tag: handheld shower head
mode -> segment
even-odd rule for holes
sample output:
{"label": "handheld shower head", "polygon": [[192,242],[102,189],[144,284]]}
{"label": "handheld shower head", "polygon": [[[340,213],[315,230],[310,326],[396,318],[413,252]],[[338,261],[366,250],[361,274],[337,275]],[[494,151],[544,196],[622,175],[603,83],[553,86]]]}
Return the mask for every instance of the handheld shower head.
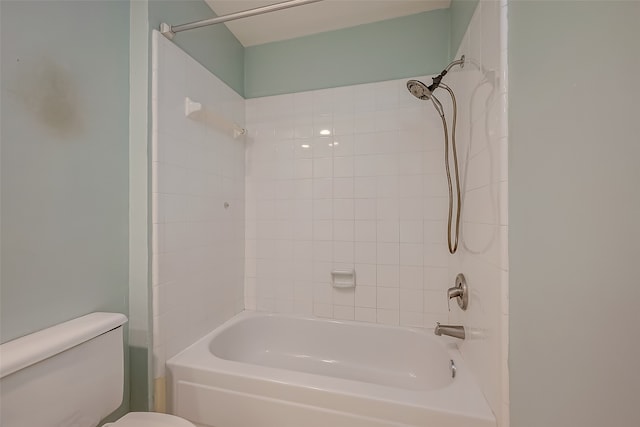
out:
{"label": "handheld shower head", "polygon": [[432,91],[427,85],[422,82],[418,80],[409,80],[407,83],[407,88],[412,95],[421,100],[429,100],[432,95]]}
{"label": "handheld shower head", "polygon": [[[459,235],[459,231],[461,212],[461,207],[460,182],[455,137],[457,109],[455,96],[451,88],[442,82],[443,77],[447,74],[452,67],[458,65],[462,68],[464,66],[465,56],[463,55],[460,59],[452,62],[437,76],[432,79],[432,84],[428,86],[419,80],[409,80],[406,85],[410,93],[415,97],[421,100],[431,100],[442,120],[445,144],[445,167],[449,192],[449,210],[447,230],[447,236],[449,252],[453,254],[457,251]],[[455,235],[452,237],[454,199],[452,182],[449,163],[449,137],[444,108],[439,100],[434,94],[434,90],[441,87],[449,92],[452,100],[453,114],[453,121],[451,141],[453,156],[453,162],[455,170],[456,209],[455,220]]]}

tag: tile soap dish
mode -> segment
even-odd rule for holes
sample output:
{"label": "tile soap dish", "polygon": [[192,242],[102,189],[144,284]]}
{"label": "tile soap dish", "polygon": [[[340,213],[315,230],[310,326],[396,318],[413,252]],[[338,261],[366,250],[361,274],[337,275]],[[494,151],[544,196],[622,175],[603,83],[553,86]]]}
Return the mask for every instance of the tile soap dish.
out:
{"label": "tile soap dish", "polygon": [[350,269],[348,270],[335,270],[331,271],[332,285],[335,288],[353,288],[356,286],[355,269]]}

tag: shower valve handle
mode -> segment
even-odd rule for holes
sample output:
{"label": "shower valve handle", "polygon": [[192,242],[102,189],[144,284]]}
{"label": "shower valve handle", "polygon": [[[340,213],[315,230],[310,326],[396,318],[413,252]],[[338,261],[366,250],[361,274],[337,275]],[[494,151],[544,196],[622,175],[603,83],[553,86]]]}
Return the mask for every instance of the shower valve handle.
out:
{"label": "shower valve handle", "polygon": [[461,273],[456,276],[455,286],[448,289],[447,293],[448,297],[448,301],[453,298],[456,298],[459,306],[462,310],[466,310],[468,306],[469,301],[468,294],[468,287],[464,275]]}

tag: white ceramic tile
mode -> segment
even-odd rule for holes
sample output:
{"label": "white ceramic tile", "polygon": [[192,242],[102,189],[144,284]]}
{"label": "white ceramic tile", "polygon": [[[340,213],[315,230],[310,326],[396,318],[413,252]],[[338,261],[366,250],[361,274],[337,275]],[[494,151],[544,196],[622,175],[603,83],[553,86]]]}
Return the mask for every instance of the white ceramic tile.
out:
{"label": "white ceramic tile", "polygon": [[415,328],[422,328],[424,325],[424,314],[422,311],[418,312],[414,312],[404,311],[400,310],[400,325],[403,326]]}
{"label": "white ceramic tile", "polygon": [[353,199],[354,195],[354,177],[338,177],[333,179],[333,197],[337,199]]}
{"label": "white ceramic tile", "polygon": [[353,174],[357,177],[369,177],[377,175],[378,167],[378,157],[375,155],[355,155],[354,158],[354,169]]}
{"label": "white ceramic tile", "polygon": [[345,157],[333,157],[333,177],[354,177],[354,160],[353,156],[347,156]]}
{"label": "white ceramic tile", "polygon": [[[307,199],[311,199],[314,195],[314,179],[297,179],[294,184],[295,193],[294,193],[296,201]],[[325,187],[319,184],[317,192],[320,193],[323,191],[327,191]],[[331,190],[328,190],[329,194],[331,194]],[[256,194],[256,198],[258,197]]]}
{"label": "white ceramic tile", "polygon": [[424,277],[423,275],[424,280],[423,285],[425,290],[437,290],[446,289],[454,285],[454,277],[450,277],[450,275],[447,267],[424,267]]}
{"label": "white ceramic tile", "polygon": [[355,242],[377,242],[377,222],[372,220],[355,220]]}
{"label": "white ceramic tile", "polygon": [[376,146],[376,141],[377,133],[360,133],[353,136],[353,149],[354,155],[369,155],[377,153]]}
{"label": "white ceramic tile", "polygon": [[366,264],[364,263],[358,263],[356,260],[355,268],[356,274],[356,278],[357,286],[363,285],[368,286],[375,286],[377,283],[377,271],[375,263]]}
{"label": "white ceramic tile", "polygon": [[[330,245],[327,247],[331,248],[332,247],[330,242],[315,242],[314,247],[313,275],[313,281],[317,284],[329,285],[331,280],[331,272],[333,269],[333,261],[327,261],[319,260],[315,258],[315,246],[319,244],[322,245]],[[326,256],[327,259],[331,259],[331,256]]]}
{"label": "white ceramic tile", "polygon": [[373,111],[359,111],[356,109],[354,116],[354,134],[372,133],[376,131],[376,125],[375,120],[376,118]]}
{"label": "white ceramic tile", "polygon": [[317,283],[313,285],[313,300],[315,304],[332,304],[332,292],[331,288],[329,284],[323,284],[325,283],[319,284]]}
{"label": "white ceramic tile", "polygon": [[333,232],[334,240],[339,241],[343,241],[354,242],[354,234],[355,222],[352,220],[334,220],[333,225]]}
{"label": "white ceramic tile", "polygon": [[401,288],[399,291],[399,306],[401,313],[406,312],[415,312],[422,313],[424,308],[424,295],[422,289],[405,289]]}
{"label": "white ceramic tile", "polygon": [[395,265],[383,265],[377,264],[377,282],[378,286],[391,287],[399,287],[399,266]]}
{"label": "white ceramic tile", "polygon": [[334,241],[333,248],[333,260],[336,262],[351,264],[355,263],[354,262],[354,245],[353,241]]}
{"label": "white ceramic tile", "polygon": [[374,308],[355,307],[355,320],[363,322],[375,323],[377,322],[376,313],[376,309]]}
{"label": "white ceramic tile", "polygon": [[[408,175],[406,176],[399,176],[397,179],[397,196],[401,198],[412,198],[410,197],[418,198],[422,197],[424,191],[423,188],[423,180],[421,175]],[[416,154],[411,154],[414,156]]]}
{"label": "white ceramic tile", "polygon": [[378,242],[385,242],[392,243],[399,242],[399,221],[386,220],[384,221],[377,221],[377,229],[376,234]]}
{"label": "white ceramic tile", "polygon": [[355,220],[376,220],[376,199],[370,198],[368,199],[355,199]]}
{"label": "white ceramic tile", "polygon": [[333,176],[333,164],[331,158],[314,158],[313,163],[313,178],[329,178]]}
{"label": "white ceramic tile", "polygon": [[[313,202],[313,216],[314,220],[330,220],[334,218],[333,210],[334,206],[334,201],[331,199],[314,199]],[[335,218],[338,219],[344,219],[342,218]]]}
{"label": "white ceramic tile", "polygon": [[377,289],[377,309],[399,310],[400,292],[399,288],[394,288],[380,287],[380,285]]}
{"label": "white ceramic tile", "polygon": [[399,325],[399,310],[393,310],[377,308],[376,313],[377,323],[389,325]]}
{"label": "white ceramic tile", "polygon": [[354,213],[354,199],[333,199],[333,218],[337,220],[353,220],[355,216]]}
{"label": "white ceramic tile", "polygon": [[377,176],[377,191],[376,196],[379,198],[395,198],[399,197],[399,177],[395,176]]}
{"label": "white ceramic tile", "polygon": [[358,285],[355,290],[355,307],[363,307],[376,308],[377,302],[377,295],[375,286],[364,286]]}
{"label": "white ceramic tile", "polygon": [[355,289],[351,288],[342,289],[340,288],[332,288],[332,302],[334,306],[349,306],[353,307],[355,300]]}
{"label": "white ceramic tile", "polygon": [[325,179],[313,179],[313,198],[318,199],[331,198],[333,193],[333,180],[324,178]]}
{"label": "white ceramic tile", "polygon": [[[353,113],[337,113],[334,117],[333,122],[334,138],[342,144],[346,140],[347,140],[346,136],[351,136],[354,132],[354,117]],[[350,154],[353,154],[352,145],[351,147]]]}
{"label": "white ceramic tile", "polygon": [[[449,307],[445,291],[436,291],[424,290],[424,304],[428,312],[433,313],[446,313],[449,311]],[[456,304],[453,301],[452,304]]]}
{"label": "white ceramic tile", "polygon": [[424,219],[424,199],[417,197],[404,197],[398,199],[398,216],[400,220],[415,220],[419,221]]}
{"label": "white ceramic tile", "polygon": [[432,267],[444,267],[448,265],[448,256],[449,254],[446,245],[430,244],[424,244],[424,265]]}
{"label": "white ceramic tile", "polygon": [[400,220],[399,223],[399,239],[401,243],[423,243],[423,220]]}
{"label": "white ceramic tile", "polygon": [[355,262],[362,264],[375,264],[377,261],[377,244],[374,242],[360,242],[356,241],[355,244]]}
{"label": "white ceramic tile", "polygon": [[498,186],[489,185],[469,191],[464,194],[464,210],[463,221],[481,224],[486,224],[490,225],[499,223],[499,210],[497,197],[498,195]]}
{"label": "white ceramic tile", "polygon": [[315,236],[313,243],[313,260],[316,262],[328,262],[328,263],[333,261],[333,242],[329,239],[323,240]]}
{"label": "white ceramic tile", "polygon": [[302,159],[296,159],[294,163],[294,176],[296,179],[311,178],[313,177],[313,163],[311,159],[300,158]]}
{"label": "white ceramic tile", "polygon": [[415,243],[400,243],[400,252],[399,261],[400,265],[411,266],[422,266],[424,257],[423,258],[424,249],[423,244]]}
{"label": "white ceramic tile", "polygon": [[376,177],[354,177],[354,196],[357,198],[375,198],[377,195],[377,182]]}
{"label": "white ceramic tile", "polygon": [[494,170],[494,168],[499,168],[499,160],[488,145],[469,160],[468,168],[466,172],[467,176],[467,183],[466,190],[471,190],[488,185],[492,182],[492,177],[497,174]]}
{"label": "white ceramic tile", "polygon": [[376,202],[376,215],[377,219],[382,220],[396,220],[396,221],[400,218],[400,214],[399,199],[395,198],[378,198]]}
{"label": "white ceramic tile", "polygon": [[424,272],[423,267],[419,266],[411,266],[401,265],[399,268],[399,286],[404,289],[416,289],[423,290]]}
{"label": "white ceramic tile", "polygon": [[399,153],[398,156],[398,173],[405,175],[415,175],[423,173],[423,160],[421,156],[418,156],[413,153]]}
{"label": "white ceramic tile", "polygon": [[394,243],[378,242],[377,247],[377,264],[395,265],[399,265],[399,243]]}
{"label": "white ceramic tile", "polygon": [[352,306],[347,306],[333,305],[333,318],[340,320],[355,320],[355,308]]}
{"label": "white ceramic tile", "polygon": [[429,197],[424,200],[423,210],[424,220],[436,220],[445,221],[447,217],[447,213],[448,199],[445,197]]}
{"label": "white ceramic tile", "polygon": [[333,307],[331,304],[323,303],[315,303],[314,301],[313,308],[313,314],[318,317],[323,318],[332,318],[333,316]]}
{"label": "white ceramic tile", "polygon": [[434,244],[445,244],[447,240],[447,222],[443,221],[424,221],[423,226],[423,232],[424,230],[423,238],[425,243]]}
{"label": "white ceramic tile", "polygon": [[313,242],[310,238],[309,240],[293,241],[293,260],[298,261],[313,261]]}

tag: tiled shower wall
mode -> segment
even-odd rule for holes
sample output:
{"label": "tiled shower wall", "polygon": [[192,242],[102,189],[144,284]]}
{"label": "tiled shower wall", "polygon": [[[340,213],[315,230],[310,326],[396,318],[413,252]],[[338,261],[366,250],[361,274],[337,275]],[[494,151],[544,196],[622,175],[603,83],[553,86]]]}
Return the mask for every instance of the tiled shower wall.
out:
{"label": "tiled shower wall", "polygon": [[[447,189],[443,163],[444,152],[441,123],[431,104],[417,100],[406,91],[406,79],[246,100],[248,135],[246,147],[246,252],[245,308],[406,326],[433,327],[436,321],[448,321],[448,310],[445,291],[450,282],[446,244]],[[357,286],[353,289],[332,289],[331,271],[355,269]]]}
{"label": "tiled shower wall", "polygon": [[[152,105],[153,111],[152,181],[152,269],[154,378],[164,377],[165,361],[243,309],[244,261],[244,136],[234,140],[232,130],[224,121],[244,124],[244,99],[172,43],[154,30],[153,81]],[[189,118],[185,116],[185,96],[202,104],[205,113]]]}
{"label": "tiled shower wall", "polygon": [[[460,344],[501,427],[508,426],[508,278],[507,231],[506,1],[480,1],[456,57],[466,54],[465,68],[453,68],[445,80],[455,91],[458,104],[457,139],[461,170],[463,201],[462,231],[458,254],[450,256],[446,246],[447,187],[445,175],[442,124],[431,103],[416,100],[405,89],[407,79],[247,100],[247,104],[246,207],[246,246],[245,307],[251,309],[431,328],[439,321],[466,325],[468,339]],[[469,310],[463,313],[453,302],[449,312],[445,292],[459,272],[463,272],[472,291]],[[356,273],[356,290],[332,289],[330,271],[353,268]],[[440,94],[451,127],[451,103],[445,91]]]}
{"label": "tiled shower wall", "polygon": [[459,345],[465,359],[470,365],[501,427],[509,426],[508,369],[507,357],[508,345],[508,319],[507,185],[507,90],[506,1],[502,2],[488,0],[479,2],[456,56],[467,55],[464,69],[447,76],[447,81],[455,90],[459,105],[459,146],[463,176],[463,208],[461,242],[458,253],[452,257],[449,266],[450,277],[463,271],[471,291],[469,309],[463,312],[456,308],[451,311],[451,322],[465,325],[468,338]]}

